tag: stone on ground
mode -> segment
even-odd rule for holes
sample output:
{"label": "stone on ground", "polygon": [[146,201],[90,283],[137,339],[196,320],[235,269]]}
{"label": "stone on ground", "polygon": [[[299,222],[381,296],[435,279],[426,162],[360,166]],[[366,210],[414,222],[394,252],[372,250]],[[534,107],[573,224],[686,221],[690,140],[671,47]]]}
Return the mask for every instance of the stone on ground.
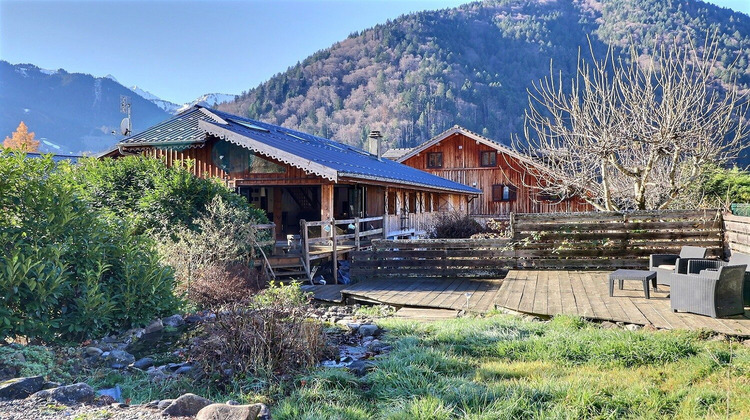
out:
{"label": "stone on ground", "polygon": [[263,404],[241,405],[212,404],[201,409],[196,416],[196,420],[245,420],[270,419],[269,409]]}
{"label": "stone on ground", "polygon": [[78,384],[69,385],[40,391],[32,395],[32,397],[42,399],[52,400],[60,403],[69,405],[81,403],[90,403],[94,401],[95,392],[92,387],[85,383],[76,383]]}
{"label": "stone on ground", "polygon": [[24,377],[11,379],[0,383],[0,399],[23,399],[41,390],[45,382],[44,378],[41,376],[36,376],[32,377]]}
{"label": "stone on ground", "polygon": [[167,407],[162,412],[163,415],[178,417],[187,417],[194,416],[203,408],[211,404],[211,401],[207,399],[190,393],[181,396],[176,399]]}

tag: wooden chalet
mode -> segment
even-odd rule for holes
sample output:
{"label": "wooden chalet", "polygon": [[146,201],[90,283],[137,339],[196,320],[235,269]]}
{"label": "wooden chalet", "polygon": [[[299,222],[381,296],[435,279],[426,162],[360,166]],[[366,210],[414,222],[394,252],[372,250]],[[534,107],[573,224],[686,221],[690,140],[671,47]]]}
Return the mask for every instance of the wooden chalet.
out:
{"label": "wooden chalet", "polygon": [[317,255],[336,258],[350,249],[360,249],[372,237],[397,237],[415,234],[428,228],[434,216],[441,211],[467,211],[469,202],[482,191],[369,153],[358,148],[290,129],[245,118],[200,106],[195,107],[119,142],[114,149],[101,155],[113,157],[138,153],[163,159],[170,165],[189,160],[195,161],[190,170],[197,176],[220,178],[256,206],[266,211],[273,224],[275,239],[290,248],[302,246],[304,270],[310,275],[311,262]]}
{"label": "wooden chalet", "polygon": [[460,183],[468,185],[482,190],[482,196],[469,202],[469,214],[480,216],[506,216],[512,213],[536,213],[593,211],[592,207],[583,200],[575,199],[559,200],[553,197],[546,197],[533,187],[537,182],[526,170],[529,164],[535,164],[526,157],[501,144],[459,126],[455,126],[404,154],[397,161],[414,168]]}

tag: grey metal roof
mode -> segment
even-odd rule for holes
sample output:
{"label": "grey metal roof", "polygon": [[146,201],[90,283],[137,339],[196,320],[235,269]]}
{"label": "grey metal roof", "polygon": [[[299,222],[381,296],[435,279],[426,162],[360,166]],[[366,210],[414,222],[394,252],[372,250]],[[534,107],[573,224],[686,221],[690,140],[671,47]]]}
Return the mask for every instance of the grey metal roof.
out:
{"label": "grey metal roof", "polygon": [[168,120],[123,140],[117,145],[122,147],[155,146],[177,146],[205,142],[209,134],[247,148],[262,155],[275,159],[336,182],[341,178],[350,178],[379,181],[470,194],[481,194],[481,190],[454,182],[387,159],[381,159],[361,149],[331,140],[271,124],[249,119],[197,105]]}
{"label": "grey metal roof", "polygon": [[44,153],[32,152],[26,152],[26,158],[42,158],[51,155],[53,161],[56,162],[65,161],[69,161],[75,164],[78,160],[84,156],[79,155],[65,155]]}

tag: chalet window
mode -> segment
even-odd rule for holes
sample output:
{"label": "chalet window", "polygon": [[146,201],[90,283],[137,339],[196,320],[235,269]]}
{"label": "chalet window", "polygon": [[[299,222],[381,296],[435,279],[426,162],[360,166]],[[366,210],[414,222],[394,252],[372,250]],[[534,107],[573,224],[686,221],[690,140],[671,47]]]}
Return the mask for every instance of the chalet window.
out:
{"label": "chalet window", "polygon": [[543,192],[538,192],[537,197],[538,201],[549,202],[558,202],[563,201],[563,197],[560,195],[555,193]]}
{"label": "chalet window", "polygon": [[441,152],[433,152],[427,154],[427,168],[442,168],[443,166],[443,153]]}
{"label": "chalet window", "polygon": [[493,167],[497,166],[497,153],[494,151],[481,151],[480,154],[480,166],[485,167]]}
{"label": "chalet window", "polygon": [[493,201],[498,202],[503,202],[512,201],[516,200],[517,193],[517,189],[515,186],[508,184],[496,184],[492,186],[492,195]]}

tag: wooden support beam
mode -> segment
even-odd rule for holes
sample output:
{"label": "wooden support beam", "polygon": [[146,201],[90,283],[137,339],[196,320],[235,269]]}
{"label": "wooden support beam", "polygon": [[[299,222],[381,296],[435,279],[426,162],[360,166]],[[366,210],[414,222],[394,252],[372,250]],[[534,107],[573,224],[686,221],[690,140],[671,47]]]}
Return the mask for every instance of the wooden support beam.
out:
{"label": "wooden support beam", "polygon": [[332,220],[334,212],[334,184],[322,184],[321,187],[321,199],[320,201],[321,205],[320,216],[320,220],[323,221]]}
{"label": "wooden support beam", "polygon": [[279,229],[276,230],[276,234],[273,238],[276,240],[282,240],[287,239],[283,237],[284,227],[282,223],[282,212],[283,189],[280,187],[273,187],[273,222]]}

